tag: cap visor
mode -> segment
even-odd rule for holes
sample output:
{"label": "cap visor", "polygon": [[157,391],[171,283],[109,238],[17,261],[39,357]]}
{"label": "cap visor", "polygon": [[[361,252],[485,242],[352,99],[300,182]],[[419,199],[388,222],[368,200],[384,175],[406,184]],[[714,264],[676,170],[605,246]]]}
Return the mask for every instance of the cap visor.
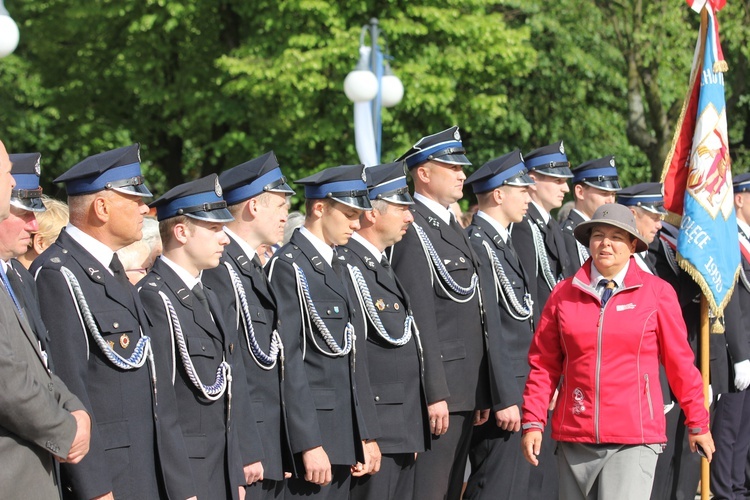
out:
{"label": "cap visor", "polygon": [[405,193],[394,193],[379,197],[376,199],[391,203],[405,205],[411,205],[415,203],[412,198],[408,192]]}
{"label": "cap visor", "polygon": [[280,193],[286,194],[293,195],[296,193],[285,181],[284,183],[267,190],[267,192]]}
{"label": "cap visor", "polygon": [[646,205],[648,206],[641,205],[641,208],[650,212],[653,213],[661,215],[665,215],[669,212],[662,206],[664,205]]}
{"label": "cap visor", "polygon": [[134,196],[147,197],[153,197],[153,195],[146,186],[145,184],[140,184],[135,186],[131,186],[113,187],[112,190],[128,195]]}
{"label": "cap visor", "polygon": [[530,186],[535,184],[535,181],[524,171],[514,176],[505,181],[504,184],[509,186],[520,187]]}
{"label": "cap visor", "polygon": [[225,208],[222,208],[209,211],[202,211],[187,213],[183,214],[186,216],[195,219],[210,222],[230,222],[234,220],[234,218],[229,211]]}
{"label": "cap visor", "polygon": [[466,156],[462,154],[450,154],[432,158],[432,161],[435,161],[452,165],[472,165]]}
{"label": "cap visor", "polygon": [[532,169],[531,171],[552,177],[561,178],[572,178],[573,176],[572,172],[569,167],[548,167],[544,168],[540,168]]}
{"label": "cap visor", "polygon": [[11,198],[10,205],[23,210],[35,212],[44,212],[46,209],[41,199],[42,198]]}
{"label": "cap visor", "polygon": [[365,195],[353,197],[349,197],[339,196],[334,195],[329,198],[334,200],[345,205],[361,210],[371,210],[372,208],[369,198]]}
{"label": "cap visor", "polygon": [[600,181],[596,180],[584,180],[583,182],[588,185],[602,190],[615,192],[621,190],[621,187],[618,180],[604,180]]}

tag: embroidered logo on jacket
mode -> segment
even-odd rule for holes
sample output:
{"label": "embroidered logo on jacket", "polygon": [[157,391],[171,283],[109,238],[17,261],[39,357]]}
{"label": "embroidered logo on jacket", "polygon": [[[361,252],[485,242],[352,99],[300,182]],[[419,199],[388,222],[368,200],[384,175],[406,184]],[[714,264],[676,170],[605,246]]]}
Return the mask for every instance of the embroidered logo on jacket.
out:
{"label": "embroidered logo on jacket", "polygon": [[573,404],[572,411],[574,415],[579,415],[585,411],[586,411],[585,400],[583,392],[580,388],[575,388],[573,391],[573,398],[574,402]]}

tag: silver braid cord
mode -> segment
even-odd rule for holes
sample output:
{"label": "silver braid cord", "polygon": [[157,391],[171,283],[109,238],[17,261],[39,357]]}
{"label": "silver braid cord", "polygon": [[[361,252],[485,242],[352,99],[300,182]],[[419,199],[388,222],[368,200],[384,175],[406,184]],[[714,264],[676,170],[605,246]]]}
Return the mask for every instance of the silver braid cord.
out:
{"label": "silver braid cord", "polygon": [[189,378],[193,384],[201,393],[205,398],[211,401],[215,401],[221,398],[226,390],[231,386],[231,367],[223,357],[217,369],[215,381],[212,385],[208,386],[202,383],[196,371],[189,354],[179,320],[171,302],[164,292],[158,291],[168,312],[171,327],[183,365]]}
{"label": "silver braid cord", "polygon": [[535,225],[537,224],[529,219],[528,223],[529,223],[531,229],[533,241],[536,253],[542,272],[544,279],[550,290],[552,290],[558,281],[554,276],[550,264],[540,229]]}
{"label": "silver braid cord", "polygon": [[586,247],[576,240],[576,244],[578,252],[578,254],[581,265],[585,262],[587,261],[590,256],[588,249]]}
{"label": "silver braid cord", "polygon": [[[418,224],[412,222],[428,261],[432,261],[431,271],[431,275],[439,278],[438,283],[443,291],[447,294],[450,299],[458,303],[463,303],[471,301],[477,289],[478,279],[476,272],[472,276],[470,285],[467,287],[460,286],[451,276],[433,246],[426,233]],[[445,289],[444,282],[453,292],[467,298],[461,299],[457,298]]]}
{"label": "silver braid cord", "polygon": [[73,294],[83,321],[95,342],[107,359],[119,368],[126,370],[141,368],[149,357],[151,349],[150,337],[141,335],[130,358],[124,358],[114,351],[102,336],[97,326],[76,276],[66,267],[61,267],[60,270],[67,282],[69,287]]}
{"label": "silver braid cord", "polygon": [[677,263],[676,256],[674,251],[668,243],[662,241],[662,246],[663,246],[666,259],[670,267],[675,274],[679,274],[679,264]]}
{"label": "silver braid cord", "polygon": [[272,370],[275,366],[279,358],[283,364],[283,345],[278,331],[274,329],[272,333],[270,346],[268,355],[264,352],[258,343],[255,335],[246,295],[245,289],[238,275],[229,263],[225,262],[227,268],[232,282],[233,287],[238,298],[248,349],[257,365],[264,370]]}
{"label": "silver braid cord", "polygon": [[320,317],[312,300],[307,280],[303,270],[297,264],[293,264],[298,284],[303,296],[304,301],[310,318],[322,338],[330,350],[330,352],[323,350],[317,343],[314,336],[311,331],[311,338],[313,343],[320,353],[330,357],[342,357],[348,355],[353,348],[354,342],[354,326],[348,321],[344,331],[344,347],[339,346],[328,328]]}
{"label": "silver braid cord", "polygon": [[509,280],[505,274],[504,270],[495,252],[486,241],[482,241],[484,246],[492,263],[494,280],[500,296],[505,304],[505,308],[511,316],[518,321],[527,321],[533,314],[533,300],[528,292],[524,294],[523,301],[523,305],[519,302]]}
{"label": "silver braid cord", "polygon": [[355,289],[361,304],[366,312],[368,317],[374,326],[376,331],[381,338],[390,344],[397,347],[403,346],[411,340],[412,334],[411,326],[413,322],[413,316],[408,312],[404,322],[404,331],[402,335],[399,339],[395,339],[389,335],[383,325],[376,308],[373,303],[371,294],[361,271],[356,266],[347,265],[352,280],[356,285]]}

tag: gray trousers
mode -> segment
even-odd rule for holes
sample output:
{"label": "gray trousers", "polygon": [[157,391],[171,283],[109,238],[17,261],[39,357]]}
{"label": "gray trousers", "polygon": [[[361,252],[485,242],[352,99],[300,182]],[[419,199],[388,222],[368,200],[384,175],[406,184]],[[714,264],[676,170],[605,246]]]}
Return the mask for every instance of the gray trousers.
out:
{"label": "gray trousers", "polygon": [[559,442],[557,451],[559,478],[559,500],[639,500],[648,499],[651,492],[657,459],[662,450],[662,445],[627,445],[607,444],[603,445],[563,442]]}

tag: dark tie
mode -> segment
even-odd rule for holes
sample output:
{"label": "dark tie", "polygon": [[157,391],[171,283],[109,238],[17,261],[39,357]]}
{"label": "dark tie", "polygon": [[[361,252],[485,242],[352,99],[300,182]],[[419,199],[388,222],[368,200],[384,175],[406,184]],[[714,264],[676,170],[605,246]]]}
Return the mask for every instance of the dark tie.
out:
{"label": "dark tie", "polygon": [[331,264],[333,269],[339,277],[341,279],[345,281],[344,272],[345,272],[344,267],[341,260],[339,259],[337,250],[334,247],[333,252],[333,258]]}
{"label": "dark tie", "polygon": [[8,279],[5,269],[5,265],[0,261],[0,278],[6,291],[9,295],[13,302],[20,315],[23,317],[23,313],[22,308],[18,300]]}
{"label": "dark tie", "polygon": [[462,234],[464,234],[464,229],[458,222],[453,214],[451,212],[450,218],[450,222],[449,224],[453,229]]}
{"label": "dark tie", "polygon": [[11,265],[7,272],[7,276],[10,283],[11,287],[15,294],[21,308],[25,310],[26,306],[23,295],[23,285],[18,275]]}
{"label": "dark tie", "polygon": [[383,256],[382,254],[380,262],[381,265],[386,271],[391,278],[395,280],[395,276],[392,268],[390,263],[384,254]]}
{"label": "dark tie", "polygon": [[613,294],[613,292],[617,285],[614,280],[609,280],[603,279],[599,281],[598,286],[604,288],[601,298],[602,303],[602,307],[604,307]]}
{"label": "dark tie", "polygon": [[265,277],[264,269],[259,257],[257,253],[253,257],[252,261],[255,271],[260,274],[260,275]]}
{"label": "dark tie", "polygon": [[197,283],[191,290],[193,294],[200,304],[203,309],[210,315],[210,310],[207,298],[201,284]]}
{"label": "dark tie", "polygon": [[115,253],[112,258],[109,267],[117,281],[124,285],[130,285],[130,284],[123,266],[117,254]]}

